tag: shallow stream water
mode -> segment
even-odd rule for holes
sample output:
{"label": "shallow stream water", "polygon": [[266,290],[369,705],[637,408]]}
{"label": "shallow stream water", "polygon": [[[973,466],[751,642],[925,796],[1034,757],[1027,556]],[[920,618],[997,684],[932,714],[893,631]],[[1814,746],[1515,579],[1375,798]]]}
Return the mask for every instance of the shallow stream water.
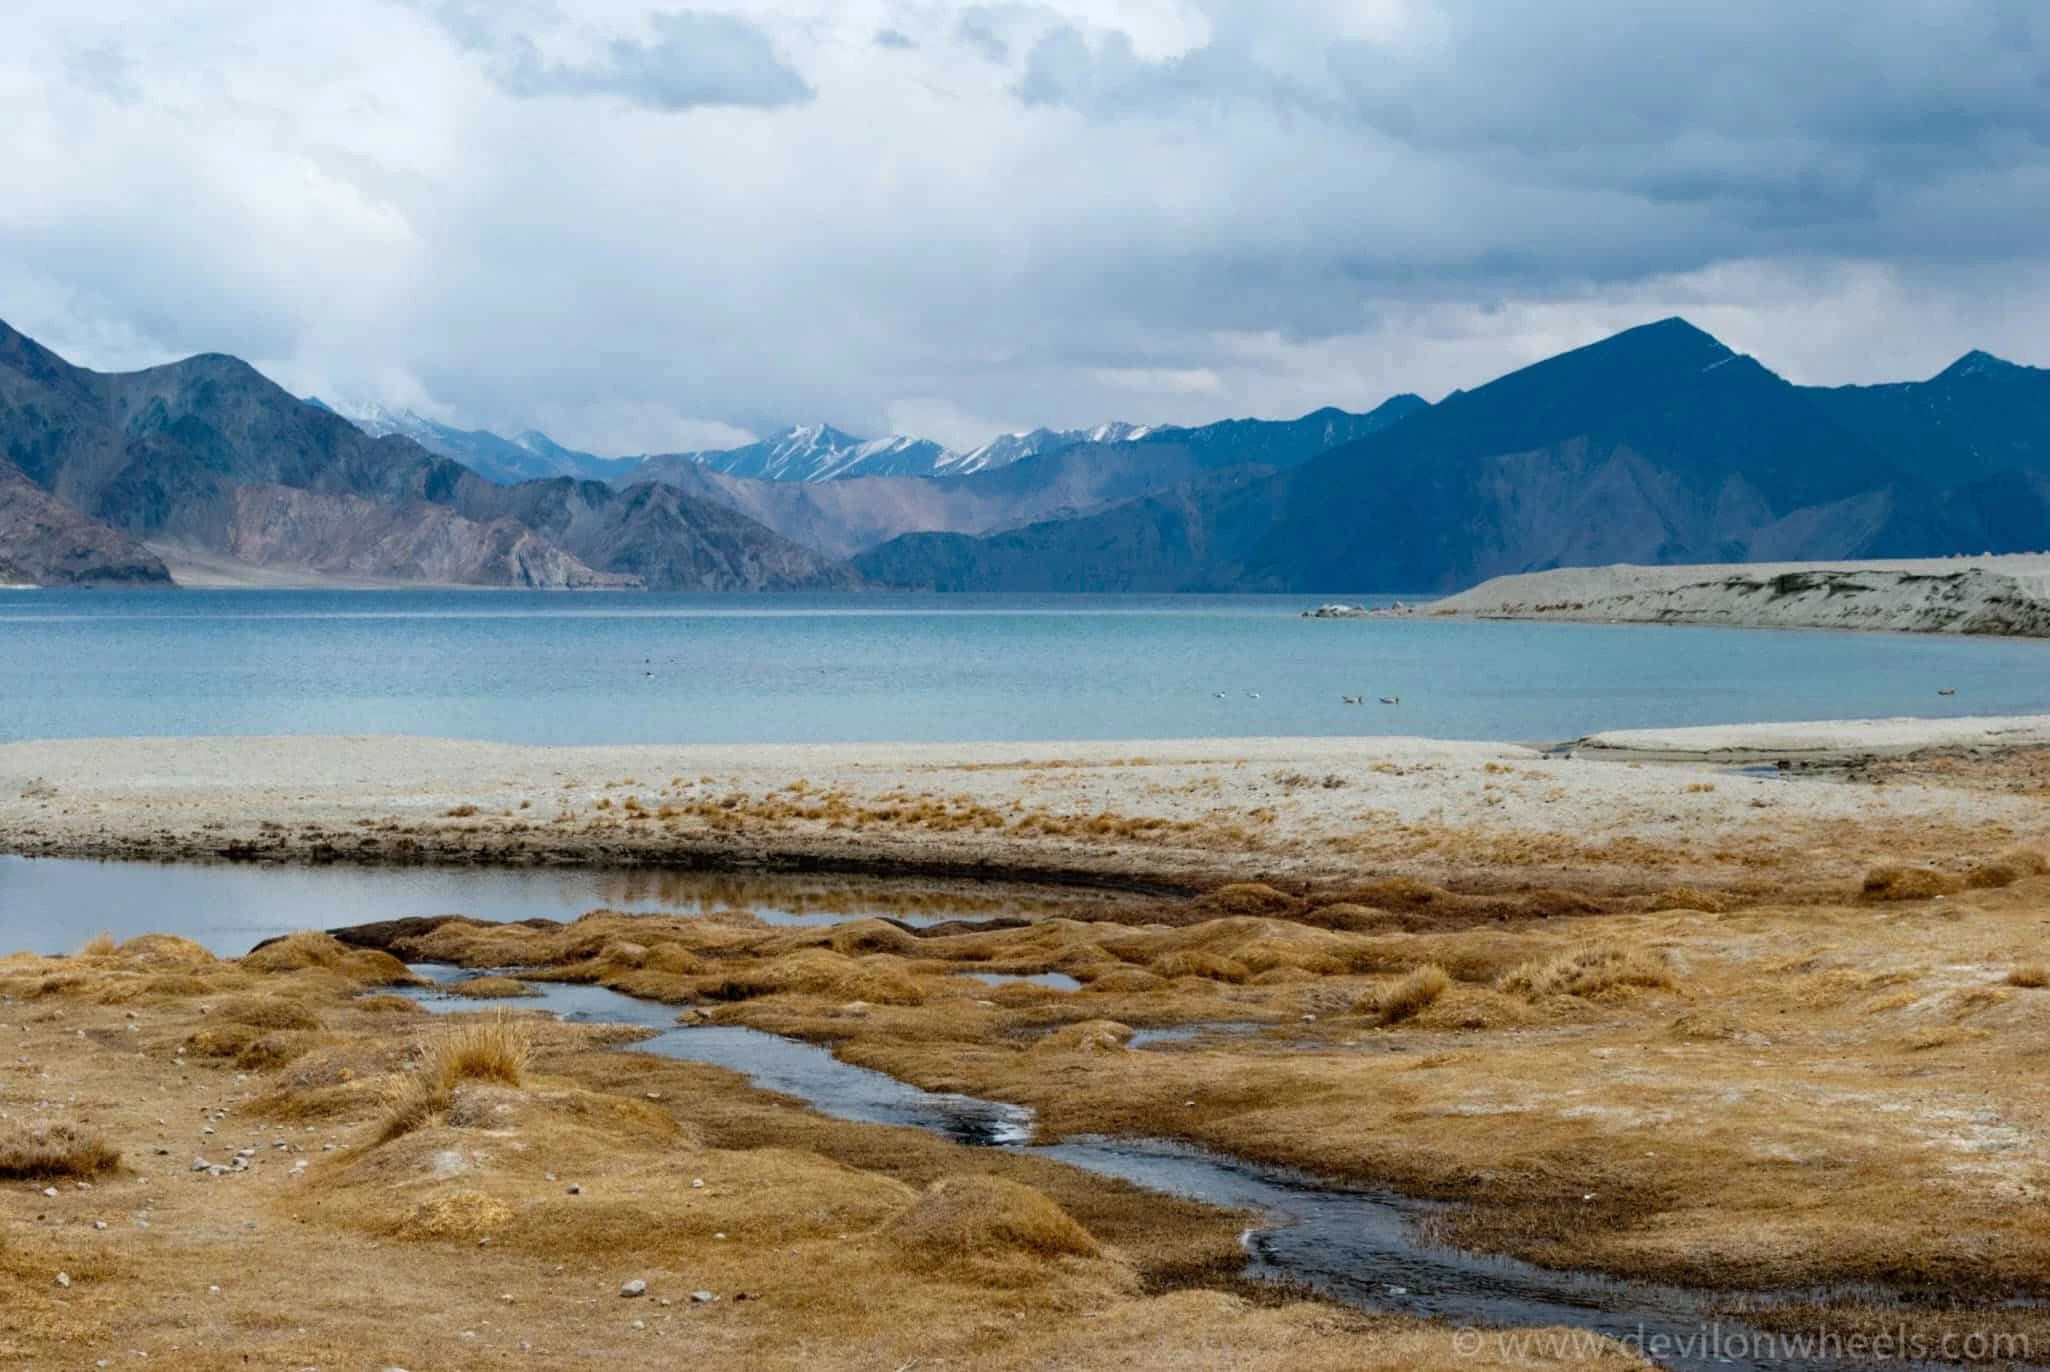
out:
{"label": "shallow stream water", "polygon": [[[734,1025],[676,1028],[673,1009],[593,986],[532,983],[539,996],[516,1004],[556,1012],[568,1021],[630,1024],[658,1031],[628,1050],[729,1067],[759,1086],[801,1099],[824,1115],[858,1122],[921,1128],[972,1146],[1000,1147],[1034,1154],[1171,1195],[1258,1213],[1263,1218],[1243,1237],[1252,1276],[1304,1282],[1333,1299],[1369,1311],[1395,1311],[1446,1321],[1450,1366],[1461,1353],[1497,1352],[1497,1332],[1557,1326],[1607,1334],[1669,1368],[1807,1372],[1864,1365],[1839,1358],[1786,1356],[1784,1344],[1719,1312],[1727,1295],[1552,1269],[1429,1243],[1418,1228],[1435,1207],[1386,1193],[1334,1187],[1305,1174],[1220,1156],[1168,1140],[1087,1138],[1034,1146],[1032,1114],[1024,1107],[962,1095],[929,1092],[873,1070],[843,1062],[821,1047]],[[481,1009],[484,1003],[447,994],[447,984],[478,973],[422,966],[437,984],[414,994],[437,1013]],[[1922,1366],[1892,1359],[1885,1367]]]}
{"label": "shallow stream water", "polygon": [[979,888],[854,877],[748,876],[690,871],[194,864],[37,859],[0,855],[0,957],[13,951],[64,954],[102,930],[122,939],[144,933],[170,933],[194,939],[221,956],[237,956],[266,939],[305,928],[338,928],[400,918],[458,913],[501,923],[539,917],[568,921],[599,907],[634,913],[667,912],[690,915],[741,909],[775,925],[826,925],[862,917],[885,917],[918,928],[952,920],[1045,915],[1088,895],[987,885]]}

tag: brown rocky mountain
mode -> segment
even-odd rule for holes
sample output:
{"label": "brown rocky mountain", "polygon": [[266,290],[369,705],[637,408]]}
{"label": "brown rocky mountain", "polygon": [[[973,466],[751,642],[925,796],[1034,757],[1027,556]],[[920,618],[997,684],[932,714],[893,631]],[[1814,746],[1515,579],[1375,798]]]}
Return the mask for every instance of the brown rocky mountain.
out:
{"label": "brown rocky mountain", "polygon": [[138,542],[84,515],[40,488],[12,464],[0,460],[0,585],[77,586],[99,585],[168,586],[172,581],[163,561]]}
{"label": "brown rocky mountain", "polygon": [[[40,491],[108,536],[105,570],[84,579],[125,579],[123,543],[145,543],[175,562],[184,551],[253,566],[361,577],[543,588],[643,586],[653,589],[798,589],[855,585],[859,579],[844,565],[795,544],[735,511],[664,486],[613,490],[599,483],[528,482],[538,490],[498,486],[400,436],[372,438],[331,412],[300,401],[236,358],[211,354],[126,375],[80,369],[0,323],[0,456]],[[26,535],[0,524],[0,553],[40,584],[54,584],[48,553],[29,561]],[[574,501],[553,488],[574,485]],[[45,508],[43,526],[59,517]]]}

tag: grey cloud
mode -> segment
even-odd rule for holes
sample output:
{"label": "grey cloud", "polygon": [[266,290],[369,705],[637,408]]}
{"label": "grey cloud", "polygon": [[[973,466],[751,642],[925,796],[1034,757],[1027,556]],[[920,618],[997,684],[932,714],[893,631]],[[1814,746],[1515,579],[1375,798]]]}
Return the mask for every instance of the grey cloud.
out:
{"label": "grey cloud", "polygon": [[1218,40],[1171,59],[1151,61],[1139,57],[1128,34],[1118,30],[1104,31],[1094,42],[1074,25],[1063,25],[1042,35],[1031,49],[1015,94],[1028,106],[1068,106],[1100,118],[1170,114],[1194,104],[1250,101],[1284,111],[1301,110],[1335,115],[1338,107],[1308,82],[1266,69],[1233,39]]}
{"label": "grey cloud", "polygon": [[552,95],[611,95],[651,109],[678,111],[701,106],[738,106],[771,108],[808,102],[815,94],[802,77],[779,56],[772,41],[759,28],[735,16],[683,10],[649,16],[654,42],[621,38],[607,43],[603,60],[580,65],[545,61],[530,41],[519,42],[495,69],[495,78],[508,93],[521,97]]}
{"label": "grey cloud", "polygon": [[131,64],[123,48],[117,43],[110,41],[102,44],[69,48],[63,57],[66,77],[74,84],[125,105],[137,103],[141,97],[141,90],[134,77]]}
{"label": "grey cloud", "polygon": [[767,34],[739,16],[689,10],[650,13],[646,20],[651,39],[617,37],[603,44],[597,57],[579,62],[549,59],[528,33],[507,30],[507,11],[472,0],[443,0],[420,6],[465,50],[486,54],[486,72],[498,87],[514,97],[613,97],[644,108],[669,112],[714,106],[772,108],[808,103],[816,94],[800,74],[784,60]]}
{"label": "grey cloud", "polygon": [[876,47],[891,50],[901,51],[914,49],[919,45],[907,35],[896,29],[886,28],[878,31],[874,36],[873,42]]}
{"label": "grey cloud", "polygon": [[[1687,9],[1616,0],[1410,0],[1380,29],[1347,28],[1371,7],[1310,0],[843,5],[797,0],[427,0],[296,8],[231,52],[182,40],[241,15],[247,0],[157,0],[120,33],[135,61],[82,49],[62,18],[28,22],[0,106],[0,176],[24,208],[0,218],[0,311],[25,328],[75,315],[81,361],[136,362],[94,340],[141,335],[167,351],[221,348],[285,367],[299,389],[430,397],[471,423],[512,431],[534,424],[587,447],[629,426],[564,417],[657,414],[743,425],[816,417],[879,432],[899,402],[997,424],[1184,421],[1374,402],[1399,388],[1434,393],[1641,319],[1680,311],[1816,381],[1928,372],[1973,345],[2041,362],[2050,283],[2045,141],[2050,10],[2037,0],[1726,0]],[[692,120],[617,118],[617,101],[661,111],[713,104],[789,107],[705,137]],[[94,86],[163,100],[177,118],[145,119],[76,90]],[[751,17],[667,13],[624,22],[644,4],[718,4]],[[1211,373],[1218,390],[1173,389],[1175,376]]]}
{"label": "grey cloud", "polygon": [[1010,61],[1011,45],[1006,31],[1028,12],[1026,7],[1011,5],[971,5],[961,10],[954,27],[954,38],[990,63],[1004,64]]}

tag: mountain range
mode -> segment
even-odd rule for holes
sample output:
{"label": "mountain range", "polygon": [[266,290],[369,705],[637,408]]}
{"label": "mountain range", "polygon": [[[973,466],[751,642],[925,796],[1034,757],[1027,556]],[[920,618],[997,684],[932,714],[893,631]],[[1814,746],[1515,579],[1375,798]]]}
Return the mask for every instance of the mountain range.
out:
{"label": "mountain range", "polygon": [[984,535],[910,533],[856,557],[856,568],[878,584],[954,590],[1442,590],[1501,574],[1570,565],[1828,559],[2050,548],[2050,373],[1973,354],[1926,383],[1822,389],[1795,386],[1680,319],[1647,325],[1523,369],[1271,475],[1193,482],[1085,516]]}
{"label": "mountain range", "polygon": [[354,579],[553,588],[830,589],[859,582],[847,566],[785,539],[731,508],[655,482],[625,488],[565,477],[501,486],[398,435],[374,437],[324,408],[301,402],[237,358],[209,354],[131,374],[103,374],[76,367],[0,323],[0,560],[8,580],[35,584],[168,583],[182,564],[256,574],[267,569]]}
{"label": "mountain range", "polygon": [[0,584],[161,584],[201,568],[217,579],[273,573],[348,579],[566,588],[843,589],[865,584],[943,590],[1438,590],[1509,572],[1576,564],[1898,556],[2050,548],[2050,373],[1973,352],[1928,381],[1830,388],[1798,387],[1679,319],[1645,325],[1430,404],[1405,394],[1359,414],[1331,407],[1291,421],[1235,420],[1200,427],[1039,429],[959,453],[914,437],[863,440],[826,425],[799,426],[738,449],[609,459],[567,448],[534,431],[511,438],[381,411],[343,415],[290,395],[237,359],[211,354],[129,375],[87,372],[0,324]]}

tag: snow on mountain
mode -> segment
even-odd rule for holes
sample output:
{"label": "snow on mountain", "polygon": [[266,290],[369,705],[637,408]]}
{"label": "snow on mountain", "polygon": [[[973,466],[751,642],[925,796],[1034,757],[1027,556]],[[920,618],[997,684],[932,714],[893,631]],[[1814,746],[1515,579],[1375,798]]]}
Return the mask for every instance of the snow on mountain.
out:
{"label": "snow on mountain", "polygon": [[965,474],[997,468],[1025,458],[1038,456],[1087,443],[1098,444],[1138,441],[1155,431],[1151,426],[1111,423],[1093,428],[1057,431],[1042,427],[1023,434],[1007,434],[970,451],[954,455],[942,470],[947,474]]}
{"label": "snow on mountain", "polygon": [[584,479],[630,481],[641,462],[653,463],[652,472],[678,461],[690,461],[731,476],[777,481],[822,482],[860,476],[959,476],[989,470],[1083,444],[1134,442],[1158,431],[1152,427],[1120,423],[1060,431],[1045,428],[1003,436],[966,452],[950,450],[931,440],[901,434],[866,440],[825,424],[794,426],[749,445],[723,450],[690,452],[647,458],[603,458],[564,447],[545,434],[531,429],[510,438],[485,430],[463,430],[408,410],[395,410],[373,403],[333,406],[314,397],[307,402],[334,411],[374,437],[398,434],[501,483],[567,475]]}
{"label": "snow on mountain", "polygon": [[638,459],[608,459],[566,448],[539,431],[528,430],[511,439],[486,430],[463,430],[408,410],[393,410],[375,403],[331,405],[314,397],[306,402],[338,414],[372,437],[402,436],[439,455],[461,463],[500,485],[567,475],[580,479],[610,480],[626,472]]}

